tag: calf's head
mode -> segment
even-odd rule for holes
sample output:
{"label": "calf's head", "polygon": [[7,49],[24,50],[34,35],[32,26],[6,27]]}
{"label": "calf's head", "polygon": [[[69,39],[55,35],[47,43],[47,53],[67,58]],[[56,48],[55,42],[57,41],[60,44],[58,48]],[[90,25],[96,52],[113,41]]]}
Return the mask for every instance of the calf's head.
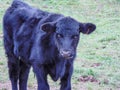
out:
{"label": "calf's head", "polygon": [[60,18],[62,19],[55,21],[57,22],[50,22],[46,23],[41,26],[41,29],[49,34],[50,34],[54,35],[54,39],[56,46],[58,49],[60,56],[61,56],[66,59],[70,59],[75,57],[76,52],[76,48],[78,44],[80,35],[80,33],[87,34],[89,34],[93,32],[96,28],[96,26],[94,24],[90,23],[81,23],[77,21],[72,18],[68,17],[63,17],[65,18]]}

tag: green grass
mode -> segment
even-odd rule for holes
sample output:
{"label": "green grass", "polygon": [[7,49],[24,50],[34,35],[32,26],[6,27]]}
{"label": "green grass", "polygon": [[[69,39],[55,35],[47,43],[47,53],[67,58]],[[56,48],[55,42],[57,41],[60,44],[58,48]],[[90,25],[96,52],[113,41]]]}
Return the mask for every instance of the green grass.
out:
{"label": "green grass", "polygon": [[[72,80],[72,86],[73,90],[119,90],[120,88],[120,0],[59,0],[61,1],[55,0],[23,0],[33,6],[41,9],[44,10],[56,13],[64,14],[66,16],[70,16],[76,19],[81,22],[91,22],[96,24],[97,28],[95,32],[93,34],[89,35],[85,35],[81,34],[81,37],[80,42],[78,46],[77,52],[77,57],[74,64],[74,72]],[[0,83],[7,83],[8,81],[7,66],[7,61],[4,54],[3,44],[2,37],[2,18],[5,11],[10,4],[12,2],[9,0],[0,0],[0,28]],[[99,82],[100,83],[90,82],[82,82],[78,81],[79,78],[84,75],[88,76],[90,75],[96,78]],[[34,74],[31,72],[30,74],[28,86],[32,89],[34,90],[34,86],[36,86],[36,81],[34,77]],[[50,79],[49,80],[50,84],[53,89],[50,90],[58,90],[59,86],[59,82],[55,83]],[[100,65],[98,66],[92,66],[96,63],[100,63]],[[0,86],[0,90],[1,90],[1,88]],[[4,87],[2,87],[2,88],[6,88]]]}

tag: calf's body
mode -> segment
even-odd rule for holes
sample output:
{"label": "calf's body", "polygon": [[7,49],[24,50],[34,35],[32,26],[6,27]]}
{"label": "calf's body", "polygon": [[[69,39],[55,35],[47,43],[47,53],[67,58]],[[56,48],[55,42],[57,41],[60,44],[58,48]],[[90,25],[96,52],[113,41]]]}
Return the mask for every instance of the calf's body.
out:
{"label": "calf's body", "polygon": [[6,54],[8,59],[9,75],[11,82],[12,86],[12,90],[18,90],[18,82],[19,84],[19,90],[27,90],[27,81],[29,73],[30,67],[32,66],[35,74],[37,78],[38,88],[38,90],[49,90],[49,85],[47,81],[47,75],[49,74],[54,81],[57,81],[60,77],[61,85],[60,90],[71,90],[71,78],[73,70],[73,62],[76,55],[76,51],[77,45],[79,41],[80,33],[89,34],[94,31],[96,27],[94,24],[90,23],[81,23],[77,21],[70,17],[66,17],[62,15],[58,14],[51,13],[43,11],[40,10],[32,7],[18,0],[14,1],[13,1],[12,5],[8,8],[4,16],[3,21],[4,44]]}

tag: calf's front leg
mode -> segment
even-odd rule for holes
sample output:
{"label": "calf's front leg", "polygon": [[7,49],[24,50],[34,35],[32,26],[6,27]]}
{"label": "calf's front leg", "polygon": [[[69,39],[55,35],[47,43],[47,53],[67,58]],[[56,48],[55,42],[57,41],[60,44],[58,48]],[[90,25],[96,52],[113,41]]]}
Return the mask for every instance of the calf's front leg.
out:
{"label": "calf's front leg", "polygon": [[47,74],[45,70],[45,67],[43,65],[36,63],[33,64],[33,69],[35,74],[37,78],[38,88],[38,90],[49,90],[49,86],[47,80]]}
{"label": "calf's front leg", "polygon": [[73,71],[73,65],[71,64],[67,64],[66,67],[65,73],[63,77],[61,79],[61,85],[60,90],[71,90],[71,78]]}
{"label": "calf's front leg", "polygon": [[20,68],[19,81],[19,90],[27,90],[27,85],[28,77],[30,69],[30,65],[28,65],[24,63],[21,61],[20,62]]}

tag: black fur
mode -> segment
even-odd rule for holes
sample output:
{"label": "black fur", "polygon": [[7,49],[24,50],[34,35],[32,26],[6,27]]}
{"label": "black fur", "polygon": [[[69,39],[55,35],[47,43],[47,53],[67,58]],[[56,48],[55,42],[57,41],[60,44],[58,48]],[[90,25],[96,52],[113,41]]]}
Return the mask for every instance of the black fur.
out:
{"label": "black fur", "polygon": [[47,75],[49,74],[54,81],[57,81],[60,77],[61,83],[61,85],[60,90],[71,90],[71,78],[73,70],[73,62],[76,55],[76,48],[78,44],[80,35],[80,31],[81,32],[85,34],[89,34],[94,31],[96,27],[94,24],[90,23],[81,23],[77,21],[70,17],[66,17],[62,15],[58,14],[50,13],[31,7],[25,3],[22,2],[18,0],[14,0],[11,6],[12,7],[9,7],[4,16],[3,21],[4,42],[5,52],[8,58],[9,75],[11,82],[12,86],[12,90],[18,90],[17,84],[19,79],[19,90],[26,90],[27,88],[27,81],[30,68],[32,66],[38,82],[38,90],[49,90],[49,86],[47,80]]}

